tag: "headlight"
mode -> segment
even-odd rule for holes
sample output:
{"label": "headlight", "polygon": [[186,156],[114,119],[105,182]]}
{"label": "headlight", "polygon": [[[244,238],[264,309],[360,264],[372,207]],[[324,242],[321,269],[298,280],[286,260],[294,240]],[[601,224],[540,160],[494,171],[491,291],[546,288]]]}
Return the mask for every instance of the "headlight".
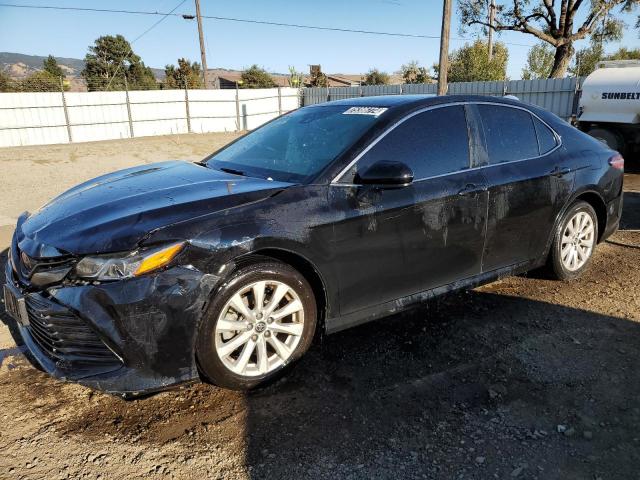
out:
{"label": "headlight", "polygon": [[168,265],[184,246],[185,242],[170,244],[172,245],[141,250],[130,253],[125,253],[90,256],[85,257],[76,264],[75,273],[79,278],[102,281],[123,279],[141,275]]}

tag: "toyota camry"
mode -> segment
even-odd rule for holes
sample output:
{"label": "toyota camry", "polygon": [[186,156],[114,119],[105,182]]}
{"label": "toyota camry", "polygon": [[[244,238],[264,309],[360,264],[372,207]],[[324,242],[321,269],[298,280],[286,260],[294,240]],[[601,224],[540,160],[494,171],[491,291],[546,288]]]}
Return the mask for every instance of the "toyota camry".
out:
{"label": "toyota camry", "polygon": [[571,280],[586,271],[597,245],[617,230],[622,206],[623,160],[620,155],[550,113],[517,100],[474,96],[429,97],[408,95],[349,99],[301,108],[275,119],[198,162],[168,161],[114,172],[74,187],[33,213],[19,216],[6,267],[5,308],[16,320],[22,339],[39,366],[53,376],[113,393],[133,395],[200,379],[231,389],[250,389],[285,373],[309,348],[316,335],[336,332],[410,307],[438,295],[542,267],[561,280]]}

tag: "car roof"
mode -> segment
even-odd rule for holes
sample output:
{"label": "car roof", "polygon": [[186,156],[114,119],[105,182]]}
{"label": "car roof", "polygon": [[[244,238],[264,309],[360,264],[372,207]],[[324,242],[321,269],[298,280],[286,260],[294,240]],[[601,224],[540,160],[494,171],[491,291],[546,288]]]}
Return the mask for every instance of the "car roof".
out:
{"label": "car roof", "polygon": [[549,124],[557,126],[558,122],[565,122],[553,114],[533,105],[522,101],[513,96],[509,97],[478,95],[447,95],[439,96],[427,94],[416,94],[404,95],[398,94],[396,95],[388,95],[350,98],[326,102],[302,107],[305,109],[341,106],[346,108],[351,107],[378,107],[386,110],[379,118],[379,124],[389,124],[415,111],[432,106],[455,103],[490,102],[524,108],[543,119]]}
{"label": "car roof", "polygon": [[311,107],[334,106],[340,106],[385,107],[389,108],[402,107],[425,107],[445,103],[489,101],[505,104],[523,106],[522,102],[512,98],[476,95],[450,95],[438,96],[431,94],[411,94],[407,95],[400,94],[396,95],[387,95],[349,98],[313,105]]}

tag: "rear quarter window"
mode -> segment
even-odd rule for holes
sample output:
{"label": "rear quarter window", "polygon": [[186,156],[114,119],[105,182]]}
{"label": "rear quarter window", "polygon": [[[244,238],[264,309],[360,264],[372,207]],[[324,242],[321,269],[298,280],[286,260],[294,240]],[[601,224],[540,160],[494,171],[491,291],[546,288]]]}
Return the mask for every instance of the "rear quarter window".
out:
{"label": "rear quarter window", "polygon": [[557,140],[553,132],[543,123],[539,119],[534,116],[533,119],[539,146],[539,151],[540,155],[544,155],[555,148],[557,144]]}
{"label": "rear quarter window", "polygon": [[525,110],[508,106],[479,104],[478,108],[482,121],[487,147],[490,164],[497,164],[512,161],[533,158],[539,156],[539,150],[537,137],[532,115]]}

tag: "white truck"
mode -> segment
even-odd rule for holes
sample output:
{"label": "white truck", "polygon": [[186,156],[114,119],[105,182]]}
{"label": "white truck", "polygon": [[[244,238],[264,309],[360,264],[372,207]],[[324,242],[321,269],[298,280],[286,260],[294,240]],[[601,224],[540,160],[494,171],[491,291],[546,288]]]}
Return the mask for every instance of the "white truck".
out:
{"label": "white truck", "polygon": [[604,142],[611,148],[618,151],[623,155],[632,155],[640,150],[640,61],[636,60],[601,61],[597,69],[584,80],[576,118],[579,129]]}

